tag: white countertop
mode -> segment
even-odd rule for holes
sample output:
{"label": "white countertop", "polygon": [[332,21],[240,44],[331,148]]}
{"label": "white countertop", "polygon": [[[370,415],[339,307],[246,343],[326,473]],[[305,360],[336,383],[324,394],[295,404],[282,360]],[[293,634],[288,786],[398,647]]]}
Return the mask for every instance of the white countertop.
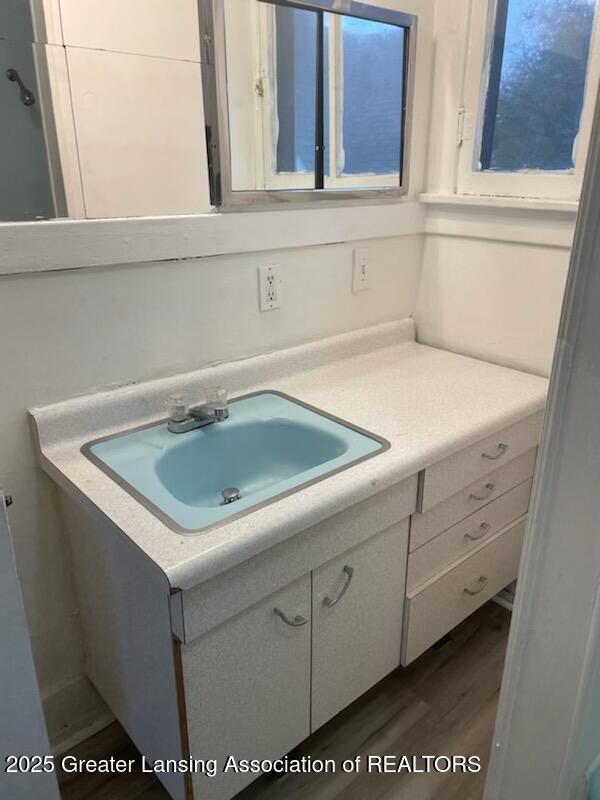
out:
{"label": "white countertop", "polygon": [[[33,410],[44,469],[70,493],[108,518],[163,570],[171,586],[186,589],[220,573],[348,507],[411,476],[447,456],[543,408],[549,383],[546,379],[415,343],[413,320],[404,320],[282,351],[92,395]],[[389,440],[391,448],[376,457],[334,475],[285,498],[204,533],[180,534],[170,529],[81,453],[81,446],[94,439],[165,417],[165,401],[171,394],[180,393],[194,401],[201,396],[201,387],[223,384],[232,396],[263,389],[277,389]]]}

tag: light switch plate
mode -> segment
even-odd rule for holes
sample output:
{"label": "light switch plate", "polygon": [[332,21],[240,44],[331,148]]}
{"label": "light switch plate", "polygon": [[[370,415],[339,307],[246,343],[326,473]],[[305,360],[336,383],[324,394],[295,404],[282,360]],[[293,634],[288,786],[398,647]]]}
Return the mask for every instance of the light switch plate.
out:
{"label": "light switch plate", "polygon": [[371,249],[367,247],[354,248],[353,257],[353,267],[352,290],[355,293],[364,291],[371,288],[370,279],[370,263]]}

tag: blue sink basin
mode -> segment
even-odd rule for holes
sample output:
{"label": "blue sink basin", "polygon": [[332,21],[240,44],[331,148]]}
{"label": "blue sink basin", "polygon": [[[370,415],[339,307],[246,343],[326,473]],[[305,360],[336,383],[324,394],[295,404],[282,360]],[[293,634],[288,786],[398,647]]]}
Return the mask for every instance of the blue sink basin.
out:
{"label": "blue sink basin", "polygon": [[[84,446],[83,451],[89,458],[173,529],[182,532],[199,532],[246,513],[368,458],[390,447],[387,441],[277,392],[267,391],[231,400],[229,420],[180,434],[168,432],[166,421],[92,442]],[[236,488],[238,499],[225,505],[223,491]]]}

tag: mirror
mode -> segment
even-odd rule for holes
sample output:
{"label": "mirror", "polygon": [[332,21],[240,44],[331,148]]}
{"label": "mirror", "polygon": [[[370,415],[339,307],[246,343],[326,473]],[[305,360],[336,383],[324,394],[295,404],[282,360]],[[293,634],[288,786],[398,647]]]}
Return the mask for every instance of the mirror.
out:
{"label": "mirror", "polygon": [[76,220],[207,213],[211,210],[202,97],[202,65],[198,0],[84,0],[54,0],[42,3],[25,0],[0,0],[0,98],[2,121],[0,128],[0,222],[28,222],[62,217]]}
{"label": "mirror", "polygon": [[416,17],[354,2],[336,3],[325,0],[298,3],[285,0],[206,0],[207,35],[214,44],[214,70],[207,72],[205,103],[210,145],[213,202],[217,205],[261,204],[272,201],[354,198],[379,193],[399,195],[406,192],[407,164],[416,28]]}
{"label": "mirror", "polygon": [[12,2],[0,2],[0,101],[3,123],[0,129],[0,222],[58,219],[95,219],[206,213],[215,205],[224,209],[277,202],[397,196],[406,192],[416,34],[416,17],[348,0],[158,0],[142,13],[142,3],[113,0],[55,0],[51,3]]}

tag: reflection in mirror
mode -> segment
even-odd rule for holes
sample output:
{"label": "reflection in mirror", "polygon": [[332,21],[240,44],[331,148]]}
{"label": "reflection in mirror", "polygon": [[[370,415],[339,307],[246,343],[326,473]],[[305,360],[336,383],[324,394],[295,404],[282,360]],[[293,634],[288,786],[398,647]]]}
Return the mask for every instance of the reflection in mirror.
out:
{"label": "reflection in mirror", "polygon": [[203,213],[210,209],[205,130],[202,103],[202,73],[198,0],[139,2],[115,0],[0,0],[0,186],[0,220],[4,222],[42,220],[54,217],[85,219]]}
{"label": "reflection in mirror", "polygon": [[[344,191],[383,189],[399,194],[406,190],[406,151],[412,71],[410,35],[415,32],[415,17],[350,2],[348,14],[327,12],[328,3],[306,2],[300,7],[285,0],[221,0],[213,0],[216,57],[224,62],[216,75],[220,118],[215,110],[207,107],[208,122],[219,120],[220,169],[213,164],[213,178],[226,185],[213,186],[214,197],[224,196],[224,205],[248,202],[263,203],[271,199],[308,199],[306,192],[332,190],[337,197]],[[364,12],[382,19],[363,18]],[[288,196],[273,193],[287,191]]]}
{"label": "reflection in mirror", "polygon": [[[50,3],[0,0],[0,182],[5,189],[0,200],[0,222],[39,220],[55,218],[86,219],[204,213],[213,205],[225,207],[274,201],[359,198],[366,192],[397,195],[406,193],[411,100],[415,50],[416,17],[348,0],[192,0],[150,3],[141,26],[139,3],[121,3],[117,0],[62,0]],[[119,7],[119,26],[113,25],[115,7]],[[54,16],[60,8],[60,25]]]}
{"label": "reflection in mirror", "polygon": [[345,175],[377,175],[399,177],[401,166],[402,142],[402,116],[404,85],[403,75],[404,63],[405,29],[398,27],[362,19],[346,17],[342,19],[342,51],[340,58],[343,65],[343,93],[337,99],[341,107],[338,113],[341,124],[338,150],[337,177]]}
{"label": "reflection in mirror", "polygon": [[[0,221],[23,221],[56,217],[59,200],[56,196],[58,188],[53,185],[47,148],[48,144],[38,82],[38,52],[32,40],[31,12],[29,3],[12,3],[2,15],[3,28],[0,32],[0,106],[2,117],[0,140],[0,179],[3,189],[0,193]],[[7,37],[13,29],[16,35],[14,39]],[[8,27],[8,10],[10,14],[10,31]]]}
{"label": "reflection in mirror", "polygon": [[271,164],[270,174],[301,173],[314,174],[315,162],[317,61],[317,17],[313,12],[285,7],[274,8],[275,18],[275,71],[276,81],[273,94],[276,98],[276,113],[271,115],[272,130],[276,137],[275,164]]}
{"label": "reflection in mirror", "polygon": [[[268,6],[258,0],[249,0],[242,5],[236,0],[225,0],[225,29],[226,33],[228,97],[230,123],[232,186],[236,190],[313,188],[314,184],[316,127],[317,53],[318,15],[310,10],[281,6]],[[248,30],[254,34],[249,40]]]}

